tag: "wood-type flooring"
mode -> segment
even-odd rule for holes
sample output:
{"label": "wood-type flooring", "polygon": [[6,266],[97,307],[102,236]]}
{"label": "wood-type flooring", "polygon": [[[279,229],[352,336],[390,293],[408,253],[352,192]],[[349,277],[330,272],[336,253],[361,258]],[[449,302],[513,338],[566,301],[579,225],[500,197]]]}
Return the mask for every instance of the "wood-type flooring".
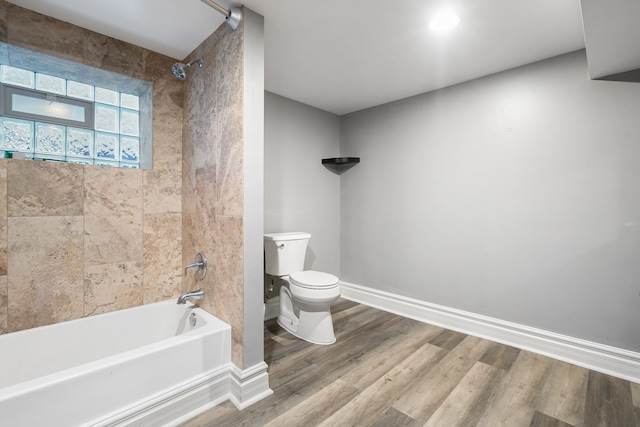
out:
{"label": "wood-type flooring", "polygon": [[640,427],[640,385],[526,351],[405,318],[340,298],[332,308],[337,343],[327,346],[312,345],[285,332],[274,320],[265,322],[265,355],[273,395],[241,411],[228,401],[185,423],[183,427],[219,426],[224,427],[247,426],[363,426],[388,427],[392,426],[577,427]]}

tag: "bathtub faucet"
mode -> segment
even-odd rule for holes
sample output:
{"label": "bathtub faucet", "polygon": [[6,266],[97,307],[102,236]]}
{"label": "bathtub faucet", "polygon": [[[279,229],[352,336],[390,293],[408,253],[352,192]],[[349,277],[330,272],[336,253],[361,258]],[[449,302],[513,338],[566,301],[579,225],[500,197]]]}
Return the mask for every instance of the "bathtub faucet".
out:
{"label": "bathtub faucet", "polygon": [[201,289],[200,290],[182,293],[180,295],[177,301],[177,304],[185,304],[186,300],[188,299],[203,300],[204,296],[204,291],[205,290]]}

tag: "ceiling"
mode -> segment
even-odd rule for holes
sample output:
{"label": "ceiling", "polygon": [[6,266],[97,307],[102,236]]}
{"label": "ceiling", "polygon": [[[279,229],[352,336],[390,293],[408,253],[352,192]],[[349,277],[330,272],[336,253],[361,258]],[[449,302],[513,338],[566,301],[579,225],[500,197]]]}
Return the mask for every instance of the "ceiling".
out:
{"label": "ceiling", "polygon": [[[367,0],[244,0],[244,5],[265,17],[265,88],[269,91],[339,115],[419,94],[583,48],[585,44],[580,0],[397,0],[393,1]],[[13,3],[79,26],[135,44],[181,61],[225,21],[223,16],[198,0],[8,0]],[[430,16],[444,4],[454,8],[460,17],[460,25],[448,33],[434,33],[427,29]],[[594,4],[590,15],[597,24],[597,0],[582,0]],[[219,4],[227,8],[240,5],[229,0],[218,0]],[[637,52],[637,43],[632,43],[630,51]],[[637,0],[607,0],[618,2],[637,2]]]}

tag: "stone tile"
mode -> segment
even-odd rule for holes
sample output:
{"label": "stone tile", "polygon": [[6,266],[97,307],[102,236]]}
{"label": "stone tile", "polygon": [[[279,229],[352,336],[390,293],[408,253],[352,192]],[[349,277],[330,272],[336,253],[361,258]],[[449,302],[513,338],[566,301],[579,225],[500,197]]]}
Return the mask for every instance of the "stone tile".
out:
{"label": "stone tile", "polygon": [[182,178],[182,187],[181,191],[182,195],[182,213],[192,215],[196,213],[196,192],[195,188],[196,184],[196,174],[194,161],[183,159]]}
{"label": "stone tile", "polygon": [[10,273],[8,277],[8,331],[15,331],[50,324],[82,317],[83,273],[83,245],[82,230],[83,218],[79,216],[67,217],[45,217],[9,218],[8,225],[8,269]]}
{"label": "stone tile", "polygon": [[216,285],[213,291],[213,299],[217,309],[213,313],[232,326],[232,360],[238,366],[243,366],[242,356],[243,352],[244,318],[244,270],[243,219],[234,217],[217,217],[217,236],[219,243],[217,252],[216,275]]}
{"label": "stone tile", "polygon": [[213,293],[216,286],[217,250],[216,220],[215,213],[215,188],[213,184],[214,174],[213,170],[204,168],[196,171],[195,186],[195,197],[193,203],[195,207],[192,213],[184,212],[183,217],[183,266],[193,262],[198,252],[203,252],[207,260],[207,276],[201,281],[196,279],[195,272],[189,271],[183,278],[183,291],[189,291],[201,288],[205,289],[205,299],[202,303],[203,306],[209,304],[209,311],[214,314],[216,309],[212,304],[214,300]]}
{"label": "stone tile", "polygon": [[143,237],[142,220],[143,207],[142,202],[142,170],[99,167],[87,167],[85,173],[85,189],[86,193],[85,206],[85,261],[86,265],[108,264],[132,261],[142,261],[142,241]]}
{"label": "stone tile", "polygon": [[243,120],[243,110],[241,104],[224,111],[217,116],[219,132],[219,138],[216,142],[217,154],[217,172],[216,179],[218,195],[218,205],[216,211],[217,215],[232,216],[243,216],[244,194],[244,150],[242,130]]}
{"label": "stone tile", "polygon": [[5,276],[7,273],[7,248],[8,244],[7,227],[8,216],[7,213],[7,166],[8,160],[2,159],[0,162],[0,276]]}
{"label": "stone tile", "polygon": [[[171,71],[171,64],[178,62],[177,59],[155,52],[149,51],[146,58],[145,65],[145,72],[146,80],[155,82],[170,82],[175,83],[175,87],[183,87],[184,83],[174,77]],[[182,96],[174,98],[182,109]]]}
{"label": "stone tile", "polygon": [[217,200],[215,174],[215,168],[209,167],[207,168],[201,168],[196,170],[195,181],[195,189],[196,193],[195,204],[196,209],[195,213],[198,221],[197,225],[199,238],[196,243],[202,245],[208,244],[206,242],[215,240],[215,225]]}
{"label": "stone tile", "polygon": [[84,183],[84,166],[52,162],[9,160],[7,164],[8,217],[59,216],[75,216],[83,214]]}
{"label": "stone tile", "polygon": [[168,76],[161,80],[154,81],[153,94],[153,110],[154,120],[153,127],[155,144],[154,145],[154,160],[162,160],[175,159],[180,157],[181,153],[184,87],[182,82],[177,79],[173,78],[170,69],[172,63],[164,63],[157,66],[162,67],[162,71],[170,76],[173,80],[168,80]]}
{"label": "stone tile", "polygon": [[203,116],[198,119],[189,121],[194,123],[191,127],[193,128],[188,137],[193,143],[194,161],[196,169],[216,167],[218,163],[217,153],[219,141],[218,132],[219,134],[218,118],[213,116]]}
{"label": "stone tile", "polygon": [[[181,267],[186,266],[193,261],[197,252],[196,246],[197,222],[195,214],[182,214],[182,262]],[[192,284],[187,282],[187,281],[183,276],[182,283],[182,292],[189,291],[187,284],[190,286]],[[207,256],[208,262],[215,264],[215,260],[210,255]]]}
{"label": "stone tile", "polygon": [[5,42],[7,41],[7,11],[8,3],[5,1],[1,1],[0,4],[0,41]]}
{"label": "stone tile", "polygon": [[212,52],[207,52],[206,57],[214,59],[216,65],[213,69],[213,81],[217,83],[212,88],[214,92],[212,95],[214,102],[215,113],[225,110],[232,106],[243,102],[244,80],[244,68],[243,29],[239,28],[234,31],[229,28],[223,28],[222,26],[216,31],[218,38],[217,42],[213,47],[216,49]]}
{"label": "stone tile", "polygon": [[215,89],[219,82],[215,80],[214,69],[225,65],[216,61],[215,52],[218,40],[219,29],[210,36],[186,58],[181,62],[188,62],[192,60],[199,59],[203,59],[203,66],[193,73],[192,77],[185,80],[185,96],[184,100],[185,110],[184,118],[191,119],[194,117],[213,117],[214,107],[217,101],[214,97]]}
{"label": "stone tile", "polygon": [[89,316],[141,305],[143,301],[142,292],[142,262],[138,261],[107,264],[86,266],[84,281],[84,315]]}
{"label": "stone tile", "polygon": [[170,123],[175,121],[154,113],[153,122],[153,162],[154,168],[157,163],[166,162],[180,162],[182,159],[182,152],[183,148],[182,143],[182,121],[175,124]]}
{"label": "stone tile", "polygon": [[146,51],[144,48],[137,46],[97,33],[87,31],[83,52],[85,64],[140,79],[144,78]]}
{"label": "stone tile", "polygon": [[182,182],[182,165],[180,160],[173,162],[155,162],[153,170],[143,170],[144,214],[155,214],[178,213],[182,212],[182,196],[181,192]]}
{"label": "stone tile", "polygon": [[35,12],[21,7],[11,4],[6,7],[7,41],[12,44],[82,63],[84,54],[84,41],[89,31],[73,25]]}
{"label": "stone tile", "polygon": [[8,281],[7,276],[0,276],[0,334],[4,334],[8,332]]}
{"label": "stone tile", "polygon": [[143,296],[143,300],[145,304],[177,297],[182,290],[182,215],[178,213],[166,215],[144,215],[144,227]]}
{"label": "stone tile", "polygon": [[243,155],[243,69],[242,30],[231,31],[222,25],[186,59],[204,58],[204,67],[194,72],[193,77],[185,81],[185,100],[183,114],[183,203],[183,265],[192,262],[196,252],[201,251],[207,256],[209,271],[203,281],[198,282],[190,275],[183,279],[183,290],[205,288],[205,297],[200,306],[232,325],[232,360],[238,366],[243,366],[244,281],[243,274]]}

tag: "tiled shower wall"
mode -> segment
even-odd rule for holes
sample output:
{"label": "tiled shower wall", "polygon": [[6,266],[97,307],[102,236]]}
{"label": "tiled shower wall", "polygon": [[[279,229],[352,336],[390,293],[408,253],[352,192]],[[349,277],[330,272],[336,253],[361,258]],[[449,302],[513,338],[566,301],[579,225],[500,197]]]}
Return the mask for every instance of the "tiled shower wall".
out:
{"label": "tiled shower wall", "polygon": [[186,81],[183,148],[183,207],[184,211],[183,238],[183,264],[193,262],[196,253],[202,251],[208,259],[209,271],[203,281],[197,281],[193,272],[184,279],[184,289],[205,289],[205,298],[200,305],[232,326],[232,361],[239,367],[243,367],[244,307],[244,264],[243,245],[244,185],[243,81],[244,22],[234,31],[224,24],[194,51],[188,59],[203,58],[203,68],[194,70]]}
{"label": "tiled shower wall", "polygon": [[18,160],[0,160],[0,334],[143,304],[174,297],[182,290],[182,181],[182,108],[184,84],[173,77],[170,68],[174,60],[146,50],[30,11],[0,0],[0,41],[153,82],[153,170],[138,170]]}

